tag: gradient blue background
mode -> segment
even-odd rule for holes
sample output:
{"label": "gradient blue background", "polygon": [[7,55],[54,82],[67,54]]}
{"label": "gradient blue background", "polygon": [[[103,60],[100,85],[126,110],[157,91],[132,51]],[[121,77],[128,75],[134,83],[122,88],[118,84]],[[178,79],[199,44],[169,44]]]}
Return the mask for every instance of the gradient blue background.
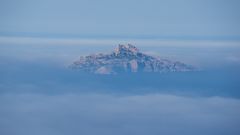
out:
{"label": "gradient blue background", "polygon": [[[227,135],[240,135],[240,130],[240,34],[240,0],[114,0],[0,0],[0,135],[105,135]],[[110,76],[91,75],[75,71],[67,68],[73,61],[78,60],[79,56],[102,52],[110,54],[119,43],[123,44],[128,43],[135,45],[144,53],[155,56],[184,62],[198,68],[199,72],[156,74],[125,74]]]}

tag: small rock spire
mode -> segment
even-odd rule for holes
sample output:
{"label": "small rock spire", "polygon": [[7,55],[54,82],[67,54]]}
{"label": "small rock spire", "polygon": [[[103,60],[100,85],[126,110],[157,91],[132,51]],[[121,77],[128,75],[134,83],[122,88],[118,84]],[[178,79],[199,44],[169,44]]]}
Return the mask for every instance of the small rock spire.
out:
{"label": "small rock spire", "polygon": [[119,44],[117,48],[116,48],[114,52],[116,53],[114,54],[120,54],[122,52],[130,52],[135,54],[139,52],[139,49],[137,48],[133,45],[129,44],[123,45],[124,44]]}

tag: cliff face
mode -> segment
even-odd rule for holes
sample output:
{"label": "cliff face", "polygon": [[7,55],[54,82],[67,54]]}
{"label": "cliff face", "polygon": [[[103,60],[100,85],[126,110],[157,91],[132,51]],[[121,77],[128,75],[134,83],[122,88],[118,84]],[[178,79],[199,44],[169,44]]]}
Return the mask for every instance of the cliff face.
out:
{"label": "cliff face", "polygon": [[83,57],[83,56],[78,60],[73,63],[70,67],[72,68],[91,73],[102,74],[115,74],[127,72],[157,72],[161,73],[166,72],[174,72],[193,71],[194,69],[193,67],[180,62],[172,61],[166,59],[162,59],[147,55],[139,51],[139,49],[134,46],[130,44],[126,44],[128,45],[118,45],[118,47],[112,53],[108,54],[99,54],[91,55]]}

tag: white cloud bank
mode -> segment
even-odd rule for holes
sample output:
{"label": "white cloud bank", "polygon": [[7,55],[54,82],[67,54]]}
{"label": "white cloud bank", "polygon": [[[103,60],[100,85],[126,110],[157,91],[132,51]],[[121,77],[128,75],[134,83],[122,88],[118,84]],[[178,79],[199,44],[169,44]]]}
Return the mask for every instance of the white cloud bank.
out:
{"label": "white cloud bank", "polygon": [[223,47],[233,47],[240,46],[240,41],[236,40],[187,40],[167,39],[126,39],[116,38],[110,39],[112,38],[106,39],[83,38],[51,38],[31,37],[8,37],[0,36],[0,45],[3,44],[17,44],[32,45],[36,44],[45,45],[81,45],[79,46],[86,45],[107,45],[114,46],[118,44],[124,44],[129,43],[141,46],[154,46],[165,47],[163,46],[172,47]]}
{"label": "white cloud bank", "polygon": [[53,96],[45,95],[9,95],[0,95],[0,134],[7,135],[70,135],[97,135],[95,134],[104,135],[160,135],[158,134],[170,135],[236,135],[240,133],[239,125],[240,123],[240,100],[235,99],[215,97],[207,98],[196,98],[167,95],[156,95],[126,96],[120,97],[109,95],[99,95],[95,94],[85,95],[57,95]]}

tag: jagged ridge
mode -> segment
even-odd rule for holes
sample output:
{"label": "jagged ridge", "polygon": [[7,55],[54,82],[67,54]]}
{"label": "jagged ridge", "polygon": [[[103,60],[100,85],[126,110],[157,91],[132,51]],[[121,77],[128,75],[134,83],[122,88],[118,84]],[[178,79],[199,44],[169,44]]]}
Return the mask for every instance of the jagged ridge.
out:
{"label": "jagged ridge", "polygon": [[97,54],[86,56],[85,57],[81,56],[79,60],[75,61],[70,67],[74,69],[79,69],[79,70],[91,73],[102,74],[114,74],[126,72],[161,72],[159,73],[166,72],[176,72],[189,71],[193,71],[194,69],[193,67],[180,62],[175,61],[175,62],[166,59],[162,59],[151,56],[145,54],[140,52],[139,49],[134,46],[130,44],[126,44],[128,45],[118,45],[118,46],[115,50],[115,51],[109,54]]}

